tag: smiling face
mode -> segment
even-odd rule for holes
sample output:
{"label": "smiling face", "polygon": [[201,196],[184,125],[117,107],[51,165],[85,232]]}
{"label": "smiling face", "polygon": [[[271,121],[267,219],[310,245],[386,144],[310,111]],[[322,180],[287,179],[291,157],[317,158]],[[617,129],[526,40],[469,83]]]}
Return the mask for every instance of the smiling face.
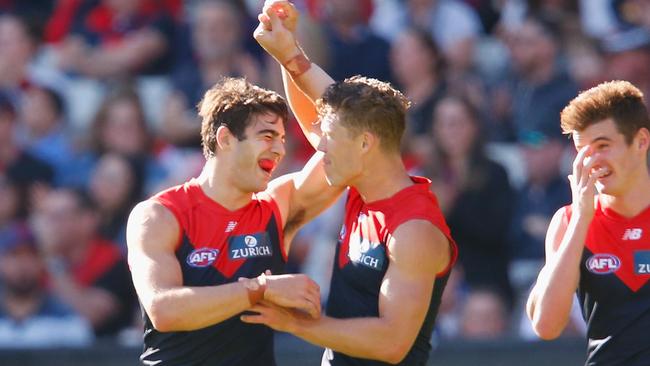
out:
{"label": "smiling face", "polygon": [[605,170],[605,175],[597,180],[596,187],[600,193],[615,196],[622,196],[635,181],[638,175],[646,174],[646,165],[647,143],[639,140],[646,138],[641,130],[637,133],[630,144],[626,143],[624,135],[617,129],[616,125],[612,119],[607,119],[593,124],[581,131],[573,132],[574,144],[578,150],[589,144],[590,152],[585,159],[586,163],[595,160],[592,172],[601,168]]}
{"label": "smiling face", "polygon": [[273,172],[285,154],[285,130],[282,118],[272,113],[252,115],[251,123],[245,128],[245,137],[242,141],[231,135],[232,147],[227,151],[219,152],[219,155],[228,155],[232,162],[233,183],[241,190],[247,192],[257,192],[265,190],[271,178]]}
{"label": "smiling face", "polygon": [[353,185],[353,179],[361,174],[363,167],[361,158],[362,152],[362,135],[353,133],[349,129],[342,125],[337,114],[330,112],[323,116],[321,123],[322,136],[318,149],[325,154],[323,159],[326,176],[328,183],[333,186],[344,186]]}

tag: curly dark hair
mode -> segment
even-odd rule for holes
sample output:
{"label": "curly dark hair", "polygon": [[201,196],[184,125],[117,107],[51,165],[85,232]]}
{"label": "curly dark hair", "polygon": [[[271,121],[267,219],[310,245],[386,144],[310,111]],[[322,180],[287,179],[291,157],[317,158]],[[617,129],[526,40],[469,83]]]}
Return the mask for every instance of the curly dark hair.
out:
{"label": "curly dark hair", "polygon": [[283,97],[276,92],[264,89],[254,85],[242,78],[224,78],[206,92],[202,100],[197,106],[199,110],[199,115],[202,119],[201,136],[204,155],[206,159],[215,155],[216,151],[216,131],[221,125],[226,126],[239,141],[246,139],[245,130],[251,122],[254,115],[273,113],[281,118],[284,123],[288,118],[288,108]]}
{"label": "curly dark hair", "polygon": [[405,129],[405,115],[410,103],[404,95],[388,83],[376,79],[359,76],[354,76],[329,86],[317,103],[318,112],[322,116],[330,112],[337,113],[342,125],[349,129],[356,135],[364,131],[368,131],[379,137],[381,147],[388,151],[399,151],[401,139]]}
{"label": "curly dark hair", "polygon": [[644,102],[643,93],[632,84],[626,81],[610,81],[598,85],[586,91],[582,92],[567,105],[561,113],[561,126],[564,133],[569,134],[575,131],[582,131],[594,124],[609,118],[613,120],[619,132],[624,135],[627,145],[631,144],[637,131],[642,128],[650,129],[650,121],[647,108]]}

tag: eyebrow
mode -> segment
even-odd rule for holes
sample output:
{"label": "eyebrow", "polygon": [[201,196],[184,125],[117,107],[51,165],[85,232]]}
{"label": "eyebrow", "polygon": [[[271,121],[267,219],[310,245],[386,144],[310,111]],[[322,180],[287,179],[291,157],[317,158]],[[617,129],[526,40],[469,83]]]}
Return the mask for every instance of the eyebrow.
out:
{"label": "eyebrow", "polygon": [[275,137],[282,136],[282,137],[285,135],[281,135],[278,131],[271,129],[264,129],[257,132],[256,135],[259,135],[270,134]]}
{"label": "eyebrow", "polygon": [[[605,136],[599,136],[597,137],[588,143],[588,145],[599,142],[610,142],[614,141],[610,138]],[[576,149],[579,150],[585,146],[586,145],[576,145]]]}
{"label": "eyebrow", "polygon": [[601,141],[610,142],[612,141],[612,139],[608,137],[604,136],[600,136],[598,137],[597,137],[590,142],[590,144],[593,143]]}

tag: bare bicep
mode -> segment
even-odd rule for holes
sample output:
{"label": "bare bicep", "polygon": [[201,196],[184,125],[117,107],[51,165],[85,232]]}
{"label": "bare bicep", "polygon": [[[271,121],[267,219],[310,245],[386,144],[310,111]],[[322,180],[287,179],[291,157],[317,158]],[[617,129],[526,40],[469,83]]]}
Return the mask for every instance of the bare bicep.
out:
{"label": "bare bicep", "polygon": [[130,216],[127,226],[128,259],[134,285],[141,302],[146,306],[158,291],[182,285],[182,277],[180,265],[174,253],[179,236],[179,225],[171,212],[158,203],[144,202],[135,207]]}

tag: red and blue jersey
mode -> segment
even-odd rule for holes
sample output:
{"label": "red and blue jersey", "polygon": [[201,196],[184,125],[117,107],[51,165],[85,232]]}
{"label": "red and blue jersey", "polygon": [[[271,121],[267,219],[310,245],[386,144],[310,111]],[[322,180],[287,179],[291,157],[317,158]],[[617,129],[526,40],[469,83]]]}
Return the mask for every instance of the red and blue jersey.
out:
{"label": "red and blue jersey", "polygon": [[[599,203],[594,217],[589,227],[580,268],[580,281],[577,293],[582,306],[583,315],[587,323],[588,345],[588,356],[586,365],[594,366],[607,365],[644,366],[650,364],[650,339],[647,334],[650,327],[650,240],[650,206],[635,217],[627,218],[622,216],[610,209],[602,207]],[[571,207],[566,205],[565,214],[567,220],[571,214]]]}
{"label": "red and blue jersey", "polygon": [[[381,284],[389,266],[389,255],[387,245],[397,227],[408,220],[425,220],[430,222],[440,230],[449,240],[452,250],[452,259],[445,270],[437,274],[428,311],[414,344],[400,365],[425,365],[431,348],[430,340],[443,291],[450,273],[450,269],[457,257],[457,250],[434,195],[429,189],[430,181],[426,178],[412,177],[414,184],[398,192],[390,198],[368,203],[364,202],[358,192],[353,188],[349,188],[344,222],[336,249],[336,254],[327,307],[327,315],[337,318],[373,317],[379,316],[379,296]],[[389,365],[382,362],[352,357],[327,349],[323,359],[323,365]],[[403,246],[409,243],[398,243]]]}
{"label": "red and blue jersey", "polygon": [[[182,270],[183,286],[214,286],[235,282],[241,277],[255,278],[269,268],[276,275],[284,272],[287,257],[284,251],[281,216],[276,202],[266,193],[255,194],[249,204],[234,211],[230,211],[205,195],[198,183],[194,179],[184,184],[164,191],[151,198],[170,210],[176,218],[181,229],[175,253]],[[243,366],[258,365],[275,365],[273,350],[273,333],[269,327],[242,323],[237,315],[217,324],[199,330],[174,332],[159,332],[153,326],[147,314],[143,311],[145,325],[144,350],[140,361],[146,365],[239,365]]]}

